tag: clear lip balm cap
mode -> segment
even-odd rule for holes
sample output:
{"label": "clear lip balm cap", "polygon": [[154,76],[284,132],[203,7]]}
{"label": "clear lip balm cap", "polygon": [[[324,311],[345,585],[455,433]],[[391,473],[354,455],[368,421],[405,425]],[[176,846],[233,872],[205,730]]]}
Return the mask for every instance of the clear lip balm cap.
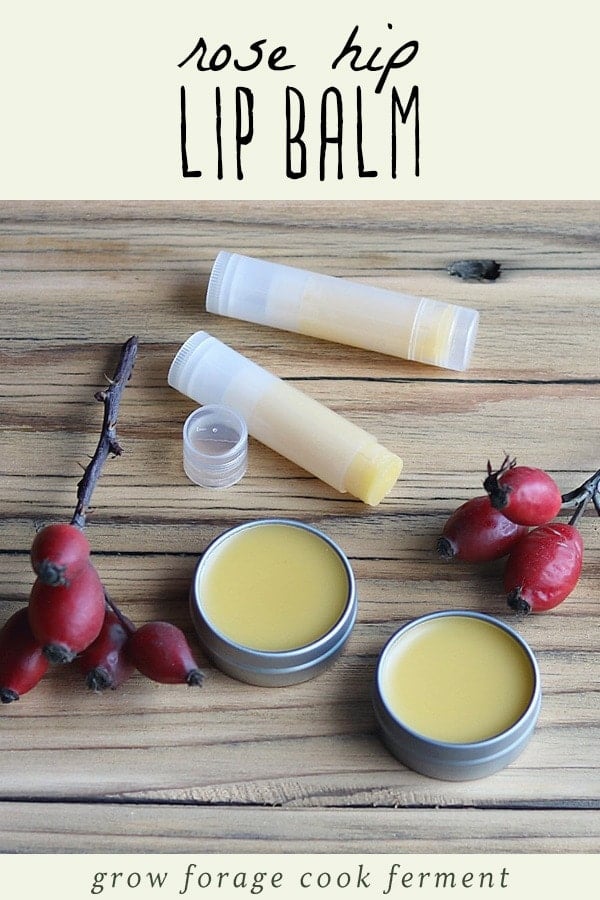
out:
{"label": "clear lip balm cap", "polygon": [[217,489],[230,487],[239,481],[246,472],[248,433],[246,423],[234,410],[219,404],[210,404],[195,410],[189,415],[183,426],[183,465],[185,473],[192,482],[200,486]]}

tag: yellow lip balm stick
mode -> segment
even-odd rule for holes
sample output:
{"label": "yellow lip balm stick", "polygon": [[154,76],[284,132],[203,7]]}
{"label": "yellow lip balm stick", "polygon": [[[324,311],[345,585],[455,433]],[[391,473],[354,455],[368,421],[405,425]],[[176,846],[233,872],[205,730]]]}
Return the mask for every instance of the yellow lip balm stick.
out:
{"label": "yellow lip balm stick", "polygon": [[393,291],[221,250],[213,265],[206,297],[206,307],[209,312],[379,352],[444,368],[462,371],[468,368],[477,333],[479,313],[475,310],[453,304]]}
{"label": "yellow lip balm stick", "polygon": [[375,437],[253,362],[207,333],[200,331],[192,335],[182,346],[173,360],[168,375],[168,384],[201,404],[223,404],[233,409],[245,419],[249,434],[342,493],[347,492],[369,505],[376,506],[393,488],[402,470],[402,460],[377,442]]}

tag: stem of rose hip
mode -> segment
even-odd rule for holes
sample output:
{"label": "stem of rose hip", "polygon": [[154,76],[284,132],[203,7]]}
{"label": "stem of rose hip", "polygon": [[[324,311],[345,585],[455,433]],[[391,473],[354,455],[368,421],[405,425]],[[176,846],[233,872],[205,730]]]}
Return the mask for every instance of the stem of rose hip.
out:
{"label": "stem of rose hip", "polygon": [[85,517],[95,487],[103,466],[109,455],[118,456],[122,454],[122,448],[117,438],[116,427],[118,411],[122,393],[131,375],[137,353],[138,341],[137,336],[131,336],[122,347],[119,362],[107,389],[95,393],[95,399],[104,404],[104,414],[100,437],[95,451],[77,487],[77,504],[70,523],[82,529],[85,525]]}
{"label": "stem of rose hip", "polygon": [[570,507],[575,506],[575,511],[568,523],[572,525],[577,526],[590,500],[593,502],[596,511],[600,516],[600,468],[577,488],[562,495],[562,499],[563,507]]}
{"label": "stem of rose hip", "polygon": [[[83,530],[86,523],[86,513],[91,501],[92,495],[105,463],[109,455],[120,456],[123,451],[117,437],[116,426],[121,397],[124,389],[131,377],[138,350],[138,338],[134,335],[122,345],[117,366],[107,389],[98,392],[94,395],[96,400],[104,404],[104,412],[100,436],[94,453],[77,487],[77,503],[70,523]],[[103,586],[106,605],[112,610],[128,633],[132,633],[131,625]]]}
{"label": "stem of rose hip", "polygon": [[128,634],[132,634],[135,629],[130,621],[126,618],[112,598],[108,593],[104,585],[104,594],[106,606],[112,611]]}

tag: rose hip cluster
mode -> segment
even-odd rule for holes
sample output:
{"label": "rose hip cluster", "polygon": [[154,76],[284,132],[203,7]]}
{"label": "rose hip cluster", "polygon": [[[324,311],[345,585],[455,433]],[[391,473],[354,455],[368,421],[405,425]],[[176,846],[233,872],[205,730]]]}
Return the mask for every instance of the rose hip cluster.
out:
{"label": "rose hip cluster", "polygon": [[120,361],[109,388],[96,394],[96,399],[104,403],[105,411],[101,435],[95,452],[78,486],[78,502],[71,522],[46,525],[35,535],[29,556],[36,576],[27,606],[14,613],[0,630],[0,702],[11,703],[36,686],[52,664],[75,663],[81,671],[89,688],[96,691],[120,687],[136,670],[154,681],[171,684],[201,685],[203,678],[183,632],[171,623],[160,621],[148,622],[137,629],[108,595],[91,559],[91,548],[83,529],[93,489],[108,455],[118,456],[123,452],[116,437],[116,421],[120,395],[131,374],[137,350],[137,338],[132,337],[123,345]]}
{"label": "rose hip cluster", "polygon": [[[446,522],[437,544],[438,552],[442,558],[478,563],[507,557],[504,573],[504,586],[509,607],[518,612],[545,612],[559,605],[573,591],[580,577],[583,561],[583,541],[577,525],[590,498],[598,508],[599,471],[573,492],[562,495],[557,485],[548,473],[538,468],[518,465],[507,456],[498,470],[494,470],[488,461],[488,473],[483,483],[485,495],[473,498],[458,508]],[[553,521],[563,506],[576,505],[576,512],[568,522]]]}
{"label": "rose hip cluster", "polygon": [[91,560],[88,540],[81,530],[72,524],[51,524],[39,531],[31,546],[31,562],[37,577],[31,590],[28,605],[14,613],[0,631],[0,700],[4,703],[15,701],[36,686],[46,673],[50,664],[76,663],[90,689],[97,691],[118,688],[137,670],[154,681],[171,684],[201,685],[203,677],[183,632],[169,622],[153,621],[136,628],[106,595],[102,582]]}

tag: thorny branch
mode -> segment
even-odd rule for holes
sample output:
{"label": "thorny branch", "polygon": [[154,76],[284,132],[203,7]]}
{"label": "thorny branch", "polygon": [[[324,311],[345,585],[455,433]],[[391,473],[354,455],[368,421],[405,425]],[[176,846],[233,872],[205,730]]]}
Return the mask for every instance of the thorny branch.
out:
{"label": "thorny branch", "polygon": [[99,478],[104,464],[109,455],[118,456],[123,452],[118,440],[116,430],[117,417],[122,393],[131,376],[138,348],[138,340],[136,336],[132,336],[123,344],[118,365],[107,389],[99,391],[95,394],[95,399],[104,404],[104,414],[100,437],[95,451],[77,487],[77,504],[71,520],[71,524],[83,529],[85,525],[85,516],[91,501],[92,494]]}

